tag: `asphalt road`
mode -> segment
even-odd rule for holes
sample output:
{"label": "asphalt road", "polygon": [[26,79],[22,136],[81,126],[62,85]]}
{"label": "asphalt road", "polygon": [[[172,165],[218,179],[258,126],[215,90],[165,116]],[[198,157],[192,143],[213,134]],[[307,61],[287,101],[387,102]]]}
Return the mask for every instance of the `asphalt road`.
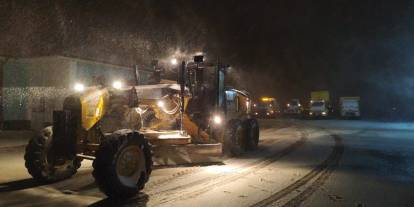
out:
{"label": "asphalt road", "polygon": [[284,121],[262,120],[261,140],[259,150],[246,154],[241,157],[226,159],[222,165],[182,167],[155,169],[143,192],[133,199],[126,201],[112,201],[107,199],[97,188],[91,175],[91,162],[83,162],[80,170],[73,178],[53,184],[41,185],[33,181],[25,170],[23,160],[23,149],[0,150],[0,206],[176,206],[350,206],[414,206],[414,124],[393,124],[359,121],[320,120],[314,121],[288,120]]}

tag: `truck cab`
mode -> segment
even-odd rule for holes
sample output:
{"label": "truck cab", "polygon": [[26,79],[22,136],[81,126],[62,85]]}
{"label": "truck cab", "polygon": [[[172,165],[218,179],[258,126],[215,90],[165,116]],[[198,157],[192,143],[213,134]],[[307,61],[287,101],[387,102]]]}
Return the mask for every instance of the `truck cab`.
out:
{"label": "truck cab", "polygon": [[261,97],[257,102],[253,104],[253,115],[254,113],[255,117],[262,118],[276,118],[279,113],[280,113],[280,109],[278,104],[275,98],[271,97]]}
{"label": "truck cab", "polygon": [[360,116],[360,107],[359,103],[360,99],[359,97],[341,97],[340,100],[340,113],[341,117],[346,118],[359,118]]}
{"label": "truck cab", "polygon": [[310,101],[309,114],[310,117],[327,117],[329,112],[329,109],[328,104],[325,100],[321,99],[317,100],[312,100]]}
{"label": "truck cab", "polygon": [[300,103],[299,99],[293,99],[286,104],[285,114],[290,115],[298,115],[302,113],[303,109],[301,104]]}

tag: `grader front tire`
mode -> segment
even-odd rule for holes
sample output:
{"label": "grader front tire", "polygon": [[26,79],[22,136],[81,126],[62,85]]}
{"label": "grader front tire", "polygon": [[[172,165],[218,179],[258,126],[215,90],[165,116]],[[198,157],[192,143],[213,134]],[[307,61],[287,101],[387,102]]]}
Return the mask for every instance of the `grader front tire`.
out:
{"label": "grader front tire", "polygon": [[105,193],[108,197],[115,198],[127,198],[135,196],[138,192],[144,188],[145,184],[148,180],[152,170],[152,162],[150,146],[142,134],[129,130],[120,130],[115,132],[102,142],[100,147],[96,154],[96,158],[93,163],[94,170],[93,175],[100,190]]}

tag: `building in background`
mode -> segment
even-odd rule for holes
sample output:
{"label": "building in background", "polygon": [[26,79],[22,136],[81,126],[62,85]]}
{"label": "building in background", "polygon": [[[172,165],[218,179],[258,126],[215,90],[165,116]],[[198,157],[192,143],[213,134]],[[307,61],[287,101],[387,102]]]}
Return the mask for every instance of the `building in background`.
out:
{"label": "building in background", "polygon": [[[37,130],[51,124],[53,111],[62,108],[63,99],[68,95],[74,92],[72,87],[77,83],[81,83],[86,86],[91,85],[96,85],[97,80],[109,83],[115,80],[118,80],[131,83],[135,81],[135,72],[132,67],[127,67],[114,65],[92,61],[60,56],[47,56],[49,57],[25,58],[13,58],[7,59],[0,56],[0,66],[2,66],[0,74],[1,90],[1,119],[3,129],[33,129]],[[147,70],[140,70],[140,83],[145,84],[152,73]]]}

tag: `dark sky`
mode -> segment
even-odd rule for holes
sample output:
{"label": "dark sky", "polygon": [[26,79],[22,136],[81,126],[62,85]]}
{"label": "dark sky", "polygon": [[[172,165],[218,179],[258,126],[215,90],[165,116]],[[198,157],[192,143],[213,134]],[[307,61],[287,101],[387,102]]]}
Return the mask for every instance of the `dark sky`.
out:
{"label": "dark sky", "polygon": [[189,54],[198,51],[205,51],[209,59],[214,59],[218,56],[233,66],[232,71],[233,85],[247,89],[257,95],[272,95],[284,99],[297,97],[306,98],[311,90],[329,89],[335,96],[360,95],[367,115],[382,116],[389,113],[389,108],[396,107],[407,117],[414,116],[413,104],[414,100],[414,73],[412,69],[414,65],[414,1],[405,0],[396,1],[384,0],[355,0],[297,1],[291,0],[247,1],[225,0],[219,1],[166,1],[115,0],[111,1],[95,0],[46,0],[42,1],[4,0],[0,4],[0,55],[24,57],[60,54],[109,62],[122,65],[147,64],[153,59],[165,59],[178,51]]}

